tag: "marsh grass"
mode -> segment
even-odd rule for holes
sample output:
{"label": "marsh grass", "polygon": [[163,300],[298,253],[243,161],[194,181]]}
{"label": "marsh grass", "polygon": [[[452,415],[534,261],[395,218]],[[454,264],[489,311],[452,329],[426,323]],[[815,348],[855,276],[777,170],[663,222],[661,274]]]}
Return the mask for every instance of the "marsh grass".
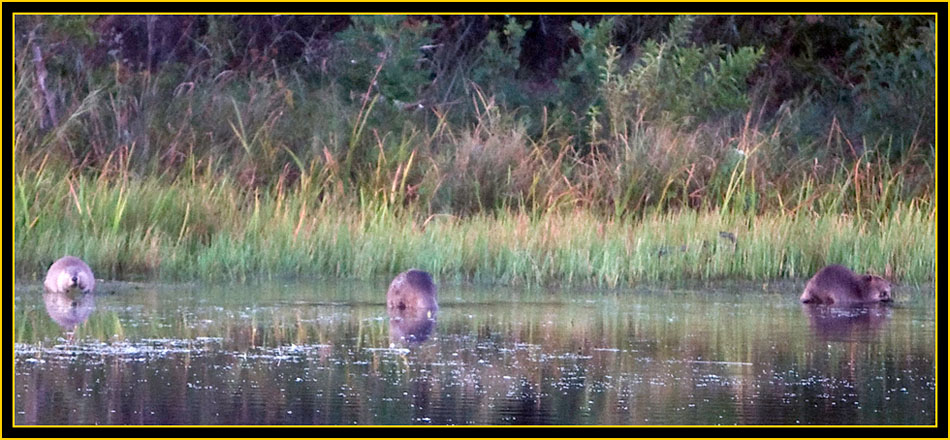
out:
{"label": "marsh grass", "polygon": [[95,178],[43,168],[38,172],[17,174],[16,276],[38,278],[53,260],[65,254],[79,255],[91,264],[100,279],[142,278],[228,280],[288,276],[358,278],[387,277],[413,266],[427,270],[443,280],[520,285],[586,285],[613,288],[657,280],[743,278],[759,280],[806,277],[825,264],[841,263],[860,271],[869,270],[907,280],[929,280],[934,272],[934,226],[931,212],[915,204],[899,204],[884,217],[864,218],[849,214],[819,215],[808,211],[755,214],[718,210],[681,210],[621,218],[605,218],[582,209],[533,212],[505,209],[466,216],[430,215],[367,197],[359,204],[318,196],[308,184],[248,192],[231,184],[227,178],[165,183],[156,178]]}

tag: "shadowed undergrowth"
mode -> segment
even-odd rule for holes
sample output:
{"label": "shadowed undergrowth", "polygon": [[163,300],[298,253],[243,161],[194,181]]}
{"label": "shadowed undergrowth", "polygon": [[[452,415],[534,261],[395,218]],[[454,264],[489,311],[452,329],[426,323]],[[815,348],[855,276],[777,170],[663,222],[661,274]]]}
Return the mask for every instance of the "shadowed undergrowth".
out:
{"label": "shadowed undergrowth", "polygon": [[[16,276],[38,278],[53,260],[67,253],[84,258],[104,278],[239,279],[263,276],[371,277],[392,275],[414,265],[445,279],[513,284],[625,286],[642,280],[805,277],[828,262],[913,280],[931,279],[934,272],[935,169],[930,86],[934,23],[925,17],[789,18],[781,28],[824,44],[827,29],[835,30],[852,49],[845,72],[810,69],[800,93],[777,93],[783,71],[834,62],[802,55],[791,66],[768,64],[776,47],[751,45],[765,35],[753,28],[742,30],[750,36],[724,45],[718,35],[702,35],[718,18],[684,16],[656,21],[656,31],[629,41],[621,37],[635,16],[572,22],[564,29],[578,41],[551,78],[526,77],[520,50],[534,24],[524,20],[457,21],[490,28],[469,49],[437,32],[451,17],[314,17],[288,22],[315,26],[302,56],[276,56],[253,45],[267,41],[272,51],[291,40],[241,23],[256,21],[245,17],[22,17],[17,22],[14,171]],[[173,43],[157,37],[177,23],[192,23],[161,58],[131,47],[133,40],[103,38],[122,29],[142,31],[142,41]],[[902,72],[885,87],[871,79]],[[147,53],[142,63],[115,54]],[[734,17],[735,23],[760,23]]]}

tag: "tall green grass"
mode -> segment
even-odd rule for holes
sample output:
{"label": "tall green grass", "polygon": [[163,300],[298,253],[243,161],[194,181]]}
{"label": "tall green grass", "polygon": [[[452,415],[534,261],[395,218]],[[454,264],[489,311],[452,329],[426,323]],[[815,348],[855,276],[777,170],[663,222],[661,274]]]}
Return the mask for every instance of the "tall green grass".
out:
{"label": "tall green grass", "polygon": [[[365,196],[357,202],[321,196],[322,188],[304,183],[249,191],[234,185],[226,176],[177,180],[170,182],[154,177],[91,177],[43,166],[36,171],[16,174],[16,275],[38,278],[53,260],[65,254],[79,255],[90,263],[100,277],[229,280],[288,276],[366,278],[390,276],[412,266],[428,270],[443,280],[536,285],[588,285],[608,287],[629,286],[642,281],[721,278],[768,279],[808,276],[826,263],[841,263],[860,271],[869,270],[906,280],[928,280],[934,275],[934,211],[914,203],[903,203],[879,217],[819,214],[804,210],[753,214],[730,210],[678,210],[633,217],[604,217],[585,209],[562,209],[539,212],[513,209],[490,210],[469,216],[435,215]],[[729,233],[737,240],[722,237]]]}

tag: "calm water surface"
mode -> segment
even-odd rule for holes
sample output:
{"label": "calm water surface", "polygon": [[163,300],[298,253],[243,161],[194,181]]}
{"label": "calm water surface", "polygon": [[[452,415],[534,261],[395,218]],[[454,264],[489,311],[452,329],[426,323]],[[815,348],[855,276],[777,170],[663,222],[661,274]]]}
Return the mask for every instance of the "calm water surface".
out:
{"label": "calm water surface", "polygon": [[935,323],[932,288],[899,287],[893,306],[850,309],[803,307],[796,302],[803,283],[706,288],[641,288],[625,291],[560,291],[440,286],[440,308],[433,317],[390,319],[384,301],[387,283],[313,283],[238,285],[101,285],[95,297],[49,297],[39,285],[18,285],[15,300],[15,424],[788,424],[933,424],[935,420]]}

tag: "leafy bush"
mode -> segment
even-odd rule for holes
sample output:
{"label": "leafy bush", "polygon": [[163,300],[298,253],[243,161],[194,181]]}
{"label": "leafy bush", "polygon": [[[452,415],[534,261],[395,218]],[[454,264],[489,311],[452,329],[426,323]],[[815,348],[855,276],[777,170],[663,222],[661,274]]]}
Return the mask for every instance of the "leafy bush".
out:
{"label": "leafy bush", "polygon": [[[520,65],[521,47],[526,31],[531,28],[533,22],[529,21],[522,25],[512,17],[508,17],[503,29],[500,33],[496,30],[489,30],[480,48],[480,52],[471,72],[471,80],[495,96],[501,102],[508,103],[508,98],[517,85],[515,81]],[[518,100],[512,100],[511,104],[517,105]]]}
{"label": "leafy bush", "polygon": [[745,111],[749,105],[747,80],[765,52],[762,48],[743,47],[732,50],[717,42],[701,46],[690,45],[688,38],[695,18],[690,16],[678,16],[671,24],[669,33],[662,42],[651,39],[645,42],[636,61],[625,73],[619,73],[619,48],[613,47],[607,50],[601,74],[605,96],[613,129],[622,131],[618,122],[630,119],[662,120],[692,126],[699,122],[718,118],[735,111]]}
{"label": "leafy bush", "polygon": [[[409,20],[402,16],[387,16],[360,15],[352,18],[352,25],[335,36],[336,53],[333,58],[333,66],[330,70],[335,80],[352,92],[361,94],[371,89],[391,101],[406,103],[420,99],[427,86],[431,84],[433,73],[431,63],[425,56],[431,49],[432,41],[430,37],[437,27],[424,20]],[[379,69],[378,76],[374,74]]]}
{"label": "leafy bush", "polygon": [[860,17],[850,33],[856,39],[847,52],[851,60],[847,70],[855,80],[850,90],[857,109],[865,109],[859,113],[858,129],[872,137],[883,135],[897,135],[900,139],[897,145],[908,145],[913,137],[922,138],[931,143],[935,117],[935,96],[934,92],[935,68],[935,24],[932,20],[921,23],[918,17]]}
{"label": "leafy bush", "polygon": [[439,17],[130,16],[76,17],[17,16],[15,140],[18,172],[29,174],[35,167],[56,166],[106,182],[115,175],[160,176],[168,181],[222,179],[249,193],[301,184],[322,200],[398,206],[429,213],[468,214],[511,207],[533,212],[584,208],[618,217],[685,208],[759,213],[771,210],[857,213],[877,217],[904,202],[932,204],[934,161],[934,19],[928,16],[734,17],[529,17],[467,16],[463,19]]}

